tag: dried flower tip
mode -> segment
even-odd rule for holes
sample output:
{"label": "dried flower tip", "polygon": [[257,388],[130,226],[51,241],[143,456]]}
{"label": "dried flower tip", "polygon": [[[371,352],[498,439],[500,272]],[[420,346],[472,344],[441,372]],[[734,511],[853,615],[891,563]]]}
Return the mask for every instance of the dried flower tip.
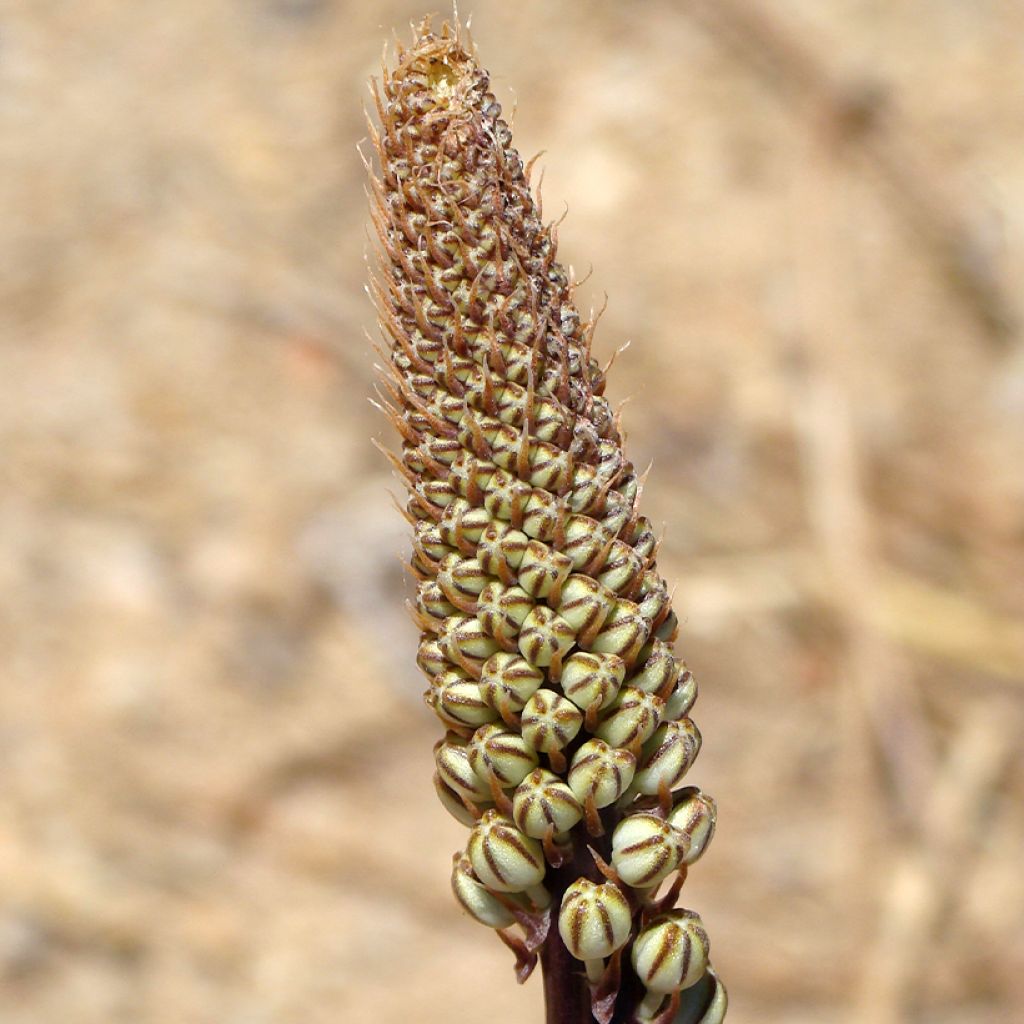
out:
{"label": "dried flower tip", "polygon": [[638,935],[633,945],[632,961],[638,977],[647,989],[647,994],[638,1009],[638,1016],[641,1021],[653,1019],[666,996],[696,984],[704,975],[708,967],[709,945],[708,936],[699,916],[690,910],[677,909],[655,917]]}
{"label": "dried flower tip", "polygon": [[435,763],[441,780],[458,795],[467,799],[475,804],[491,800],[491,791],[488,783],[477,775],[471,765],[466,741],[450,732],[445,739],[437,743],[434,748]]}
{"label": "dried flower tip", "polygon": [[641,812],[625,817],[614,830],[612,841],[612,863],[622,880],[631,887],[645,889],[656,886],[679,865],[682,842],[677,832],[663,819],[651,813]]}
{"label": "dried flower tip", "polygon": [[599,980],[604,969],[603,958],[611,955],[628,941],[631,933],[632,915],[628,902],[620,889],[612,881],[598,884],[581,877],[566,889],[562,901],[558,920],[559,932],[568,951],[576,958],[585,962],[588,976],[594,984]]}
{"label": "dried flower tip", "polygon": [[573,703],[550,689],[538,689],[529,699],[523,710],[521,721],[522,734],[526,741],[537,750],[550,755],[566,746],[578,734],[583,722],[583,716]]}
{"label": "dried flower tip", "polygon": [[494,779],[501,789],[517,786],[538,764],[537,753],[522,736],[496,724],[487,724],[476,730],[468,746],[469,762],[476,775],[483,779]]}
{"label": "dried flower tip", "polygon": [[479,813],[475,813],[469,808],[456,791],[446,784],[437,771],[433,779],[436,792],[441,803],[456,820],[468,827],[474,827],[481,813],[492,805],[488,802],[472,802]]}
{"label": "dried flower tip", "polygon": [[609,714],[596,731],[596,735],[612,746],[636,749],[652,736],[660,723],[665,709],[665,703],[657,696],[631,686],[622,688],[611,706]]}
{"label": "dried flower tip", "polygon": [[477,878],[490,889],[499,892],[526,892],[537,907],[543,908],[549,905],[551,899],[541,884],[547,867],[541,845],[521,832],[509,819],[493,809],[486,812],[470,834],[467,851]]}
{"label": "dried flower tip", "polygon": [[683,719],[677,722],[665,722],[654,734],[645,746],[641,762],[633,783],[633,791],[648,795],[659,795],[664,790],[670,791],[677,788],[696,758],[701,746],[701,734],[691,719]]}
{"label": "dried flower tip", "polygon": [[597,808],[608,806],[621,797],[633,780],[636,767],[636,758],[627,750],[611,747],[602,739],[592,739],[583,744],[573,757],[568,777],[568,783],[573,792],[584,805],[589,801]]}
{"label": "dried flower tip", "polygon": [[583,815],[583,807],[566,783],[551,771],[538,768],[527,776],[516,789],[513,799],[513,816],[517,825],[526,835],[536,839],[543,839],[550,829],[556,836],[567,832],[579,822]]}
{"label": "dried flower tip", "polygon": [[682,858],[682,863],[690,865],[700,858],[714,835],[717,817],[717,807],[714,799],[695,787],[687,787],[678,794],[674,808],[669,816],[668,821],[674,828],[687,837],[688,847]]}
{"label": "dried flower tip", "polygon": [[484,664],[479,685],[482,696],[508,723],[511,716],[522,711],[530,697],[535,693],[544,680],[544,674],[519,655],[503,652],[494,655]]}
{"label": "dried flower tip", "polygon": [[470,916],[485,926],[497,929],[509,927],[515,923],[515,918],[506,906],[475,877],[469,857],[465,853],[461,852],[454,855],[451,882],[453,891],[458,901]]}
{"label": "dried flower tip", "polygon": [[585,712],[592,707],[600,711],[613,702],[625,677],[625,664],[618,655],[611,653],[581,652],[574,652],[563,664],[560,683],[566,696]]}

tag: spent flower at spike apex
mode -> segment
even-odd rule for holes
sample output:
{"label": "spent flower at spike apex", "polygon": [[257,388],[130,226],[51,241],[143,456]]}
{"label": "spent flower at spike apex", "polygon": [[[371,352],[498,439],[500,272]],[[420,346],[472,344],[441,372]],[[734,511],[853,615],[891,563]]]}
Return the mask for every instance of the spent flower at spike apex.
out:
{"label": "spent flower at spike apex", "polygon": [[[369,128],[378,168],[371,172],[371,211],[380,263],[371,285],[387,347],[379,380],[379,402],[400,436],[401,452],[387,454],[407,488],[417,594],[411,610],[422,633],[418,661],[427,678],[426,701],[446,730],[435,748],[435,786],[443,806],[471,832],[455,860],[452,886],[462,907],[515,951],[521,981],[541,956],[549,996],[574,985],[591,995],[598,1020],[671,1019],[683,988],[705,983],[709,997],[694,1021],[724,1018],[725,991],[707,964],[706,931],[693,911],[678,912],[701,950],[682,967],[654,965],[651,951],[683,934],[669,915],[690,864],[712,838],[715,805],[692,786],[680,792],[702,741],[689,713],[697,694],[692,675],[671,650],[679,628],[657,566],[655,530],[637,506],[642,484],[623,451],[618,419],[605,396],[605,373],[590,353],[596,318],[582,319],[573,300],[574,284],[556,257],[556,229],[545,222],[488,79],[462,29],[423,23],[373,90],[377,116]],[[565,971],[567,949],[577,968]]]}

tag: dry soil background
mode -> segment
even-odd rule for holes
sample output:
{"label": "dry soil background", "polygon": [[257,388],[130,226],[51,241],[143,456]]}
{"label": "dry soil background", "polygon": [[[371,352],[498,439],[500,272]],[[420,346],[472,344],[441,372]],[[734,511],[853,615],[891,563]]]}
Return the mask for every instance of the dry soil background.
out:
{"label": "dry soil background", "polygon": [[[462,831],[433,800],[429,749],[439,729],[419,700],[413,629],[403,613],[405,526],[388,503],[389,473],[369,439],[386,433],[370,408],[372,311],[363,294],[366,211],[356,142],[365,134],[360,107],[386,35],[425,12],[414,4],[324,0],[3,0],[0,14],[0,1019],[6,1024],[527,1024],[541,1020],[539,982],[517,989],[505,948],[457,911],[446,880]],[[584,275],[584,304],[610,302],[596,339],[604,356],[632,341],[611,372],[610,394],[624,401],[632,461],[652,467],[645,512],[668,527],[660,561],[685,624],[680,648],[703,685],[697,711],[706,746],[694,779],[720,800],[721,831],[684,892],[708,923],[737,1024],[1011,1024],[1024,1018],[1024,775],[1019,757],[1024,676],[1024,6],[1017,0],[658,0],[642,2],[476,2],[472,29],[525,155],[544,148],[546,213],[562,216],[561,255]]]}

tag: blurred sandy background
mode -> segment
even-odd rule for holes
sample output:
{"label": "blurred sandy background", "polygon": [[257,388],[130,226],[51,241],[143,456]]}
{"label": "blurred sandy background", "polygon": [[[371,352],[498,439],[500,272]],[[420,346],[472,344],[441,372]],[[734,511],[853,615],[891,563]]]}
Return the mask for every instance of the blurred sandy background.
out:
{"label": "blurred sandy background", "polygon": [[[464,834],[434,801],[429,762],[438,727],[420,702],[413,629],[403,613],[405,530],[385,491],[397,488],[369,439],[387,434],[370,407],[372,311],[363,293],[366,212],[356,142],[365,134],[360,107],[386,35],[424,12],[417,4],[300,0],[5,0],[0,6],[0,1013],[3,1024],[406,1024],[526,1024],[542,1020],[538,979],[518,990],[506,949],[458,912],[447,887],[450,858]],[[721,832],[683,894],[711,928],[714,958],[734,997],[730,1022],[1008,1024],[1024,1019],[1024,776],[1020,759],[1024,685],[1024,5],[1014,0],[654,0],[640,4],[478,0],[472,29],[525,156],[544,148],[546,215],[562,215],[561,256],[584,275],[583,306],[610,298],[596,347],[603,358],[630,339],[610,377],[638,467],[654,461],[644,509],[668,528],[660,562],[685,622],[680,649],[701,681],[705,749],[692,778],[720,800]]]}

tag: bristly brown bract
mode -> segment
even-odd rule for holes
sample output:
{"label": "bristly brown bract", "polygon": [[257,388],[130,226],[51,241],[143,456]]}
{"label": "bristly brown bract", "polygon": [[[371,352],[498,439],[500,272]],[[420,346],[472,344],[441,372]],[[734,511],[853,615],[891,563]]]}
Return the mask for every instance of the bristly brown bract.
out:
{"label": "bristly brown bract", "polygon": [[[593,324],[581,321],[569,276],[557,260],[555,229],[545,224],[485,73],[457,27],[434,32],[426,21],[373,90],[378,125],[369,127],[380,173],[371,175],[372,214],[381,261],[371,286],[389,348],[379,386],[382,405],[401,438],[401,454],[390,456],[408,489],[407,515],[414,530],[411,566],[418,583],[414,615],[422,634],[418,662],[429,680],[425,699],[447,730],[435,749],[437,791],[445,808],[472,830],[466,856],[457,857],[456,891],[467,912],[494,928],[514,948],[521,980],[542,950],[549,1020],[631,1020],[644,992],[625,957],[630,943],[678,893],[698,831],[705,846],[714,823],[714,801],[688,797],[690,812],[671,817],[676,793],[699,750],[700,734],[688,716],[697,692],[692,676],[671,651],[678,629],[666,585],[655,568],[656,542],[650,522],[637,510],[641,483],[623,451],[616,417],[604,396],[604,373],[590,354]],[[583,876],[623,894],[635,917],[629,939],[586,965],[593,1001],[551,923],[565,891]],[[663,818],[667,827],[649,829],[657,851],[614,840],[615,830],[637,813]],[[650,856],[660,879],[676,872],[667,899],[621,880],[655,876],[624,857]],[[679,992],[647,992],[641,1006],[667,1020],[679,1001]],[[724,1016],[724,991],[709,968],[707,1024]]]}

